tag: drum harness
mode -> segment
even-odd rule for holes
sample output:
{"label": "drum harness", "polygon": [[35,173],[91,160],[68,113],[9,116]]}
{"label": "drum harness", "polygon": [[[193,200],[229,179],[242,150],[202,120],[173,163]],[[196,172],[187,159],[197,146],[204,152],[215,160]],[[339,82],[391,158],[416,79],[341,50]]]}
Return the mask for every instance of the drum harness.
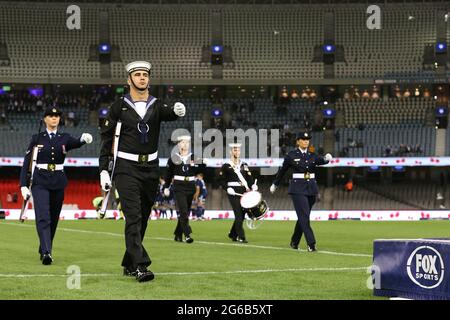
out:
{"label": "drum harness", "polygon": [[234,171],[238,177],[238,178],[243,186],[248,190],[249,188],[247,181],[246,181],[241,172],[240,169],[242,165],[242,161],[240,161],[238,165],[235,165],[231,159],[230,158],[229,163]]}

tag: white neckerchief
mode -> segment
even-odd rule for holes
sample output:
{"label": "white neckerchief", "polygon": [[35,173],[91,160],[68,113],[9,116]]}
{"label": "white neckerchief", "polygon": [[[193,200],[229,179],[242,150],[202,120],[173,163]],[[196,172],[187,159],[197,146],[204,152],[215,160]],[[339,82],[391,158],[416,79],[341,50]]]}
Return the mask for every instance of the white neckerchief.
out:
{"label": "white neckerchief", "polygon": [[135,107],[136,107],[135,110],[139,115],[143,119],[146,113],[146,105],[147,105],[146,101],[138,101],[134,103]]}
{"label": "white neckerchief", "polygon": [[237,175],[239,179],[243,186],[247,189],[249,189],[247,181],[246,181],[241,172],[240,169],[242,165],[242,160],[240,160],[237,166],[234,163],[230,158],[229,163],[234,171]]}
{"label": "white neckerchief", "polygon": [[143,119],[148,110],[152,104],[156,102],[157,98],[153,97],[152,98],[148,103],[148,104],[146,103],[144,115],[142,117],[141,115],[138,110],[138,109],[135,104],[126,97],[124,97],[123,100],[138,113],[141,118]]}
{"label": "white neckerchief", "polygon": [[190,158],[192,154],[193,153],[188,153],[187,155],[183,156],[178,153],[177,152],[177,156],[182,160],[183,164],[188,164],[188,158],[189,160],[189,165],[190,163]]}

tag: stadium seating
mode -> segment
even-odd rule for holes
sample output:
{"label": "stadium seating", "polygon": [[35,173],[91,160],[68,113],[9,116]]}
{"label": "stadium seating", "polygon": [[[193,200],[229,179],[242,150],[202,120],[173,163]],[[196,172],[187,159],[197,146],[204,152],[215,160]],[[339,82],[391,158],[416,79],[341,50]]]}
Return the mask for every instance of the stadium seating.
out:
{"label": "stadium seating", "polygon": [[[313,63],[314,47],[323,43],[323,24],[324,12],[331,11],[335,12],[335,25],[336,43],[344,48],[346,62],[336,62],[335,73],[337,78],[360,78],[367,79],[380,78],[431,77],[433,73],[422,69],[424,47],[436,42],[435,10],[450,10],[448,4],[407,5],[382,5],[382,29],[372,31],[366,27],[367,5],[359,4],[348,5],[250,6],[224,6],[214,11],[221,14],[223,38],[223,44],[233,49],[232,64],[227,64],[223,71],[224,80],[277,80],[324,79],[324,68],[322,63]],[[146,59],[153,62],[153,77],[159,81],[182,80],[207,80],[213,77],[209,62],[202,63],[203,48],[211,44],[213,7],[184,5],[180,7],[145,5],[82,5],[81,30],[67,30],[66,25],[66,5],[53,3],[27,4],[11,2],[0,4],[0,29],[11,59],[11,67],[0,67],[0,77],[55,79],[100,79],[100,62],[89,62],[90,46],[99,44],[99,28],[98,19],[100,11],[107,11],[110,21],[111,43],[119,49],[122,62],[115,61],[110,65],[113,79],[124,79],[124,63],[137,59]],[[138,15],[152,19],[135,19]]]}
{"label": "stadium seating", "polygon": [[358,98],[349,100],[339,99],[336,103],[336,110],[344,113],[346,127],[355,128],[361,124],[367,125],[376,124],[393,124],[412,123],[410,122],[425,124],[427,112],[434,112],[435,104],[434,100],[423,98],[406,98],[402,99],[394,98],[390,98],[386,100],[379,99],[375,100]]}
{"label": "stadium seating", "polygon": [[6,42],[11,60],[11,67],[0,68],[0,76],[20,78],[60,79],[67,78],[99,78],[99,62],[88,62],[90,45],[98,43],[98,31],[97,14],[100,7],[94,6],[82,11],[83,15],[81,30],[68,30],[66,26],[66,6],[23,3],[0,4],[0,27],[1,33]]}
{"label": "stadium seating", "polygon": [[[335,142],[335,148],[337,152],[341,153],[341,156],[354,157],[371,157],[394,156],[417,156],[421,157],[434,155],[436,142],[435,129],[416,124],[385,125],[374,125],[366,126],[364,130],[360,130],[355,128],[346,128],[338,129],[339,135],[339,142]],[[411,148],[409,151],[401,150],[401,145]],[[421,152],[415,152],[416,146],[420,146]],[[386,151],[389,145],[391,152],[387,156]],[[352,142],[356,142],[356,146],[352,146]]]}

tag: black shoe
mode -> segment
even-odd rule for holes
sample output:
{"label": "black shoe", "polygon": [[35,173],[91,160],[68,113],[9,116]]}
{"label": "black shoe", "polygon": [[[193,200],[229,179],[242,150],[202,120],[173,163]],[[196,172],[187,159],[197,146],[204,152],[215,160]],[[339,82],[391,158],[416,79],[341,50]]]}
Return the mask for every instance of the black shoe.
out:
{"label": "black shoe", "polygon": [[123,275],[126,276],[136,276],[136,272],[135,271],[131,271],[129,268],[125,267],[123,269]]}
{"label": "black shoe", "polygon": [[228,236],[232,241],[236,242],[237,241],[237,237],[231,235],[231,233],[229,233]]}
{"label": "black shoe", "polygon": [[316,252],[317,250],[315,246],[316,245],[308,245],[308,249],[307,247],[308,252]]}
{"label": "black shoe", "polygon": [[135,274],[136,280],[139,282],[145,282],[150,281],[154,279],[154,274],[144,266],[139,266],[136,271]]}
{"label": "black shoe", "polygon": [[298,250],[298,244],[297,244],[293,242],[291,242],[290,245],[291,248],[297,250]]}
{"label": "black shoe", "polygon": [[194,239],[189,236],[187,237],[186,238],[186,243],[190,243],[194,242]]}
{"label": "black shoe", "polygon": [[45,265],[51,265],[53,261],[51,254],[47,253],[42,256],[42,264]]}
{"label": "black shoe", "polygon": [[178,242],[182,242],[182,237],[180,236],[175,236],[174,241]]}
{"label": "black shoe", "polygon": [[248,243],[248,242],[245,238],[241,238],[237,237],[236,241],[242,243]]}

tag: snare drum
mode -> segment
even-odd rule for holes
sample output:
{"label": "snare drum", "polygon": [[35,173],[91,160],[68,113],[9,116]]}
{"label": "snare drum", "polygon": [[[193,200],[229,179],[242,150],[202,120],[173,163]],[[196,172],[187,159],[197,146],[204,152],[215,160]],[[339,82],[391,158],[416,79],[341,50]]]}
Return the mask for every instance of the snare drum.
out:
{"label": "snare drum", "polygon": [[249,191],[242,196],[240,202],[244,212],[248,215],[249,218],[254,219],[262,219],[269,209],[265,200],[262,199],[262,193],[255,191]]}

